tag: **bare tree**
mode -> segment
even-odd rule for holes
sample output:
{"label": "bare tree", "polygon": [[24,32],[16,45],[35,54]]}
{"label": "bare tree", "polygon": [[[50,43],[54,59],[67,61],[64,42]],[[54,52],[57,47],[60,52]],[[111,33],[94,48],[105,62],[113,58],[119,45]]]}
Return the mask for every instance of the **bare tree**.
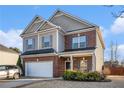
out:
{"label": "bare tree", "polygon": [[118,45],[116,40],[116,43],[113,43],[113,41],[111,41],[110,48],[111,49],[110,54],[111,52],[110,58],[110,62],[111,66],[118,65],[119,60],[117,59],[119,58],[118,51]]}
{"label": "bare tree", "polygon": [[111,64],[114,60],[112,59],[114,58],[113,53],[114,55],[114,46],[112,40],[111,42],[111,46],[110,44],[111,50],[111,60],[110,58]]}
{"label": "bare tree", "polygon": [[111,12],[112,16],[116,18],[120,17],[118,18],[124,18],[124,6],[120,5],[115,6],[117,5],[105,5],[106,7],[111,8],[119,7],[119,10],[115,11],[117,12],[113,11]]}
{"label": "bare tree", "polygon": [[115,56],[114,60],[117,61],[118,61],[118,55],[119,57],[118,52],[118,45],[116,40],[116,42],[114,52],[114,56]]}

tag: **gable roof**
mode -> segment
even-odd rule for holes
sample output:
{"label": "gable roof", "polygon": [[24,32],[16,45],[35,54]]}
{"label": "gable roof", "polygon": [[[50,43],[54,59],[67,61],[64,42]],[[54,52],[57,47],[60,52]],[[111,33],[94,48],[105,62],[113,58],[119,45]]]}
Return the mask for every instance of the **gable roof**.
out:
{"label": "gable roof", "polygon": [[[58,10],[54,12],[56,13],[52,14],[54,15],[52,16],[48,19],[48,21],[43,20],[40,16],[35,16],[31,22],[30,23],[25,29],[22,33],[21,35],[25,34],[29,29],[30,32],[30,30],[35,32],[36,31],[45,30],[43,29],[48,27],[46,26],[53,27],[57,27],[62,29],[63,31],[63,28],[58,25],[55,24],[51,21],[53,20],[55,16],[64,15],[71,19],[76,20],[78,22],[88,25],[88,27],[84,28],[82,28],[70,30],[67,32],[71,32],[77,30],[90,28],[94,27],[98,28],[100,27],[94,24],[89,22],[89,21],[82,19],[81,19],[78,17],[72,16],[71,14],[63,12],[63,11]],[[97,30],[98,35],[100,39],[101,43],[103,47],[104,49],[105,47],[101,33],[101,31]],[[33,22],[38,22],[36,21],[40,21],[40,23],[34,25],[34,27],[31,26],[35,23]]]}
{"label": "gable roof", "polygon": [[82,19],[81,19],[78,17],[72,16],[71,14],[63,12],[63,11],[58,10],[56,11],[55,12],[52,17],[49,18],[49,21],[52,21],[56,15],[60,15],[61,17],[62,14],[67,16],[75,20],[76,20],[81,23],[85,23],[86,25],[90,25],[89,26],[85,28],[81,28],[68,31],[69,32],[73,32],[73,31],[82,29],[93,28],[95,27],[98,28],[96,31],[97,32],[101,43],[103,48],[105,48],[105,46],[102,36],[100,29],[99,31],[99,26],[98,26],[94,24],[89,22],[89,21]]}
{"label": "gable roof", "polygon": [[57,26],[54,24],[48,21],[44,20],[39,16],[35,16],[32,20],[28,26],[27,24],[27,26],[21,34],[20,36],[21,36],[28,33],[29,31],[30,33],[42,30],[51,28],[56,27],[60,28],[61,27]]}
{"label": "gable roof", "polygon": [[[34,22],[38,22],[39,20],[39,23],[34,25],[36,26],[37,29],[41,24],[42,24],[44,20],[39,16],[37,14],[27,26],[21,34],[21,35],[25,34],[28,30],[28,29],[32,29],[33,28],[31,28],[34,24]],[[37,30],[35,29],[33,29],[33,30]]]}
{"label": "gable roof", "polygon": [[54,20],[53,19],[57,14],[60,15],[62,14],[68,16],[68,17],[78,21],[79,22],[90,26],[94,26],[99,27],[97,25],[90,22],[86,20],[82,19],[81,19],[78,17],[73,16],[70,14],[60,10],[56,10],[53,15],[53,16],[50,17],[49,20],[50,21]]}
{"label": "gable roof", "polygon": [[48,21],[44,21],[42,25],[39,27],[38,31],[48,29],[55,27],[59,27],[54,24]]}
{"label": "gable roof", "polygon": [[19,54],[13,50],[8,48],[5,46],[1,44],[0,45],[0,51],[8,52],[13,53]]}

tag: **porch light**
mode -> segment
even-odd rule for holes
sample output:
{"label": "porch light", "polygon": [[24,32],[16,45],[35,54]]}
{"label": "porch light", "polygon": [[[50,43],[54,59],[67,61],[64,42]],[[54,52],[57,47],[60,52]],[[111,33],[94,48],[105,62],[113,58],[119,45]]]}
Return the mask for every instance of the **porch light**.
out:
{"label": "porch light", "polygon": [[85,61],[85,58],[83,56],[83,61]]}
{"label": "porch light", "polygon": [[69,57],[68,59],[67,57],[67,61],[70,61]]}

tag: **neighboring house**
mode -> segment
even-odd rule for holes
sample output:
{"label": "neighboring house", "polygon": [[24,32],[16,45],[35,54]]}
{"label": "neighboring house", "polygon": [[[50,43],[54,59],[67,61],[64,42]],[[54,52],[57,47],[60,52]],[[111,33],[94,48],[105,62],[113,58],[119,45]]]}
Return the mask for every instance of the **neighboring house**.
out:
{"label": "neighboring house", "polygon": [[0,65],[16,65],[19,57],[19,53],[16,52],[0,44]]}
{"label": "neighboring house", "polygon": [[104,48],[105,48],[101,33],[99,27],[84,20],[79,19],[73,16],[62,11],[57,10],[51,18],[47,21],[38,16],[36,16],[23,32],[21,36],[23,39],[23,53],[21,56],[25,69],[25,75],[28,76],[52,77],[55,77],[62,76],[64,71],[67,70],[79,70],[83,72],[84,71],[99,71],[99,73],[102,69],[103,64],[104,60]]}

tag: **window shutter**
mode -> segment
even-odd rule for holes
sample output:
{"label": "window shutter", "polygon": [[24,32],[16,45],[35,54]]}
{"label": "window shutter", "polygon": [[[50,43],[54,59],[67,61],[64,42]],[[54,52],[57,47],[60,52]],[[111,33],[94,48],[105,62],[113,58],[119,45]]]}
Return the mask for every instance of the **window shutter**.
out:
{"label": "window shutter", "polygon": [[35,49],[35,38],[33,38],[32,41],[33,42],[32,45],[33,43],[32,48]]}
{"label": "window shutter", "polygon": [[28,48],[28,40],[29,39],[25,40],[25,45],[27,46],[25,46],[27,50]]}
{"label": "window shutter", "polygon": [[52,47],[52,41],[53,43],[52,36],[52,35],[50,35],[50,47]]}
{"label": "window shutter", "polygon": [[42,36],[42,48],[44,48],[44,36]]}
{"label": "window shutter", "polygon": [[86,48],[88,45],[88,36],[86,36]]}

